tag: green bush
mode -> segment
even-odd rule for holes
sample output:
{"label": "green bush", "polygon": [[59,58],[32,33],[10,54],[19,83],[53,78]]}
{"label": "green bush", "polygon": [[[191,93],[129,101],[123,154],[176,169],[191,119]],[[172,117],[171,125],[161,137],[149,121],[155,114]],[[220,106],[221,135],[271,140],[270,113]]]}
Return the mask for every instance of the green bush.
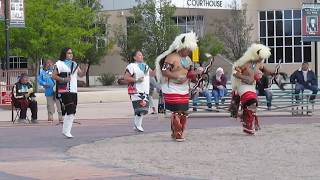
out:
{"label": "green bush", "polygon": [[108,73],[103,73],[105,74],[101,74],[99,78],[98,76],[98,80],[102,83],[102,85],[106,86],[111,85],[114,83],[116,78],[114,74]]}

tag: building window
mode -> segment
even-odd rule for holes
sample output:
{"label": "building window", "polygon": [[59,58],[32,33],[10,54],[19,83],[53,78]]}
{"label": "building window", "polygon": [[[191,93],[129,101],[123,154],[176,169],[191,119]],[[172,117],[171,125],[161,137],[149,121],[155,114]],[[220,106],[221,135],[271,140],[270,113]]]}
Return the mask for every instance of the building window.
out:
{"label": "building window", "polygon": [[178,16],[172,18],[177,25],[180,29],[182,33],[186,33],[192,31],[193,31],[200,37],[202,37],[204,34],[204,20],[203,16]]}
{"label": "building window", "polygon": [[259,27],[260,31],[259,35],[261,43],[271,48],[272,55],[267,61],[267,63],[278,63],[280,59],[284,59],[283,63],[300,63],[303,61],[311,62],[311,42],[302,42],[301,25],[301,10],[284,10],[280,11],[279,10],[275,11],[259,11]]}
{"label": "building window", "polygon": [[[28,68],[28,63],[27,58],[16,56],[10,56],[9,61],[9,69],[24,69]],[[5,63],[5,59],[2,59],[1,68],[6,68],[4,67]]]}
{"label": "building window", "polygon": [[[204,17],[202,16],[177,16],[171,18],[180,29],[182,33],[192,32],[190,31],[192,31],[196,33],[198,37],[203,37],[204,33]],[[130,28],[131,25],[135,23],[135,22],[134,18],[130,17],[128,17],[127,20],[127,31],[129,27]]]}

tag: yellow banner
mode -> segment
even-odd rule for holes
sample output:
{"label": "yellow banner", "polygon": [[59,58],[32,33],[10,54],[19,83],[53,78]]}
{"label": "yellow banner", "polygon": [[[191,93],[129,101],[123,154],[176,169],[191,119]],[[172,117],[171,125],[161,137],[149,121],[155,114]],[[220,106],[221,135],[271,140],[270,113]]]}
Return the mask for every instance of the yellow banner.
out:
{"label": "yellow banner", "polygon": [[199,48],[196,48],[196,49],[192,51],[192,61],[195,62],[199,62]]}

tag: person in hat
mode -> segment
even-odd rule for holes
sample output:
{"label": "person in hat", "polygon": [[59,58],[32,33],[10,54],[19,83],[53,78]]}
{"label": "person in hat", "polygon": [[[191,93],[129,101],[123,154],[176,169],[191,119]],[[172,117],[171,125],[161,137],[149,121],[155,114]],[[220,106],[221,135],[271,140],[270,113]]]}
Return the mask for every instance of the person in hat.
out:
{"label": "person in hat", "polygon": [[184,131],[186,127],[187,117],[187,112],[189,108],[189,80],[196,78],[196,72],[191,70],[192,61],[189,56],[192,51],[197,47],[197,38],[195,32],[191,32],[178,35],[170,46],[168,50],[163,53],[156,58],[156,64],[155,62],[157,79],[160,80],[162,92],[163,92],[165,103],[165,109],[172,111],[171,118],[171,128],[172,132],[171,137],[179,142],[184,141]]}
{"label": "person in hat", "polygon": [[37,106],[37,102],[35,99],[35,95],[33,87],[34,86],[30,83],[29,78],[26,73],[22,73],[18,78],[18,82],[14,85],[12,90],[13,94],[12,95],[12,99],[14,106],[19,108],[21,109],[18,121],[20,123],[25,123],[26,121],[27,112],[27,108],[30,108],[31,112],[31,123],[35,123],[34,124],[38,123],[37,118],[38,107]]}
{"label": "person in hat", "polygon": [[[227,82],[227,77],[225,76],[223,68],[219,67],[218,69],[217,67],[216,74],[213,76],[212,81],[213,90],[212,88],[212,94],[215,100],[215,105],[218,106],[219,104],[219,100],[227,95],[227,90],[226,86]],[[224,103],[224,100],[226,99],[221,99],[222,103]]]}

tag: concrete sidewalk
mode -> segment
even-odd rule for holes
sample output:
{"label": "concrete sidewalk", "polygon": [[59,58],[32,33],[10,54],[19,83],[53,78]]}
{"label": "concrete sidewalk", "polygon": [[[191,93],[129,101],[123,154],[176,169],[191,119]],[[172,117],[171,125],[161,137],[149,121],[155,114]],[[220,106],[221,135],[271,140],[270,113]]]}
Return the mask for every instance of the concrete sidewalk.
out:
{"label": "concrete sidewalk", "polygon": [[[113,86],[111,87],[100,86],[102,87],[98,87],[82,88],[83,87],[78,88],[78,102],[79,104],[90,103],[95,103],[116,102],[120,102],[129,101],[129,96],[127,93],[127,88],[122,86],[116,87]],[[46,104],[46,100],[44,94],[45,93],[37,93],[37,100],[39,104]]]}
{"label": "concrete sidewalk", "polygon": [[[79,88],[78,99],[78,105],[76,119],[98,119],[121,118],[131,118],[133,115],[133,111],[130,99],[126,87],[92,87],[88,88]],[[43,93],[37,93],[38,109],[38,120],[47,120],[47,116],[46,101],[45,97]],[[190,110],[190,116],[193,117],[229,117],[229,113],[222,110],[219,112],[209,112],[207,111],[194,113]],[[267,111],[257,112],[261,116],[291,116],[290,112],[281,112]],[[0,107],[0,121],[11,121],[11,110],[1,109]],[[315,116],[319,115],[319,112],[315,111],[313,115]],[[155,99],[155,105],[157,105],[157,99]],[[28,109],[28,113],[30,116],[30,112]],[[57,119],[57,114],[54,118]],[[170,114],[165,115],[168,117]]]}

